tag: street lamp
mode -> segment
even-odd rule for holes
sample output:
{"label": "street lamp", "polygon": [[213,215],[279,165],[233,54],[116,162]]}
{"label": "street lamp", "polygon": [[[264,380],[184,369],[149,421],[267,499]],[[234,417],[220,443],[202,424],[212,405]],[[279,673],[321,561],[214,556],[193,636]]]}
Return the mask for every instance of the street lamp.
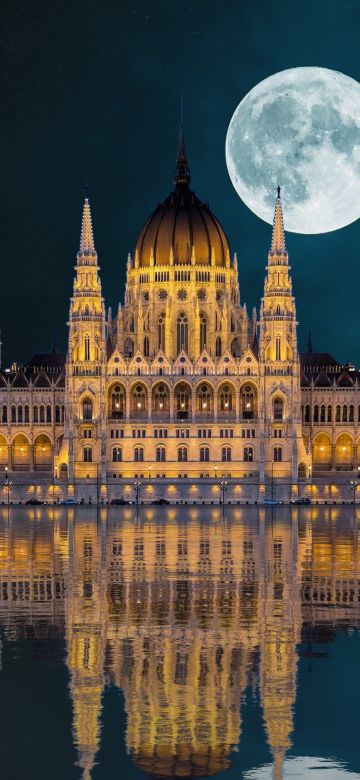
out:
{"label": "street lamp", "polygon": [[9,517],[10,498],[10,494],[12,482],[9,479],[8,468],[9,467],[5,466],[5,487],[7,494],[7,505],[8,515]]}
{"label": "street lamp", "polygon": [[224,517],[224,512],[225,494],[225,490],[227,486],[227,481],[223,480],[221,480],[220,485],[222,492],[222,513]]}
{"label": "street lamp", "polygon": [[309,464],[307,468],[308,468],[308,482],[309,486],[310,498],[312,495],[312,485],[311,481],[312,473],[312,468],[310,464]]}
{"label": "street lamp", "polygon": [[134,486],[136,493],[136,507],[138,513],[139,499],[139,492],[141,484],[142,483],[138,480],[135,480],[134,482]]}
{"label": "street lamp", "polygon": [[355,508],[356,496],[356,491],[358,484],[359,484],[357,480],[350,480],[349,484],[353,487],[353,502]]}

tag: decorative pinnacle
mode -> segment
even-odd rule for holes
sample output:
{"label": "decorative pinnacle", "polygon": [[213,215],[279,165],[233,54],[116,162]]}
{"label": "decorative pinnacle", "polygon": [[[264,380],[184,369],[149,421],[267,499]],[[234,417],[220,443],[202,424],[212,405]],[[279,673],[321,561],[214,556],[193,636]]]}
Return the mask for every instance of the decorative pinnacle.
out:
{"label": "decorative pinnacle", "polygon": [[286,251],[285,238],[282,207],[280,196],[281,189],[279,185],[277,188],[277,198],[275,202],[275,206],[273,223],[273,227],[271,249],[272,252],[281,253],[285,253]]}
{"label": "decorative pinnacle", "polygon": [[188,167],[185,149],[184,131],[183,110],[183,97],[181,103],[180,120],[179,139],[179,143],[178,154],[174,177],[174,184],[188,184],[190,181],[190,171]]}
{"label": "decorative pinnacle", "polygon": [[80,242],[80,253],[84,253],[95,252],[92,224],[91,212],[90,208],[87,187],[85,191],[85,196],[83,210],[81,233]]}
{"label": "decorative pinnacle", "polygon": [[309,328],[308,340],[307,347],[307,351],[308,353],[312,353],[313,351],[312,342],[311,331]]}

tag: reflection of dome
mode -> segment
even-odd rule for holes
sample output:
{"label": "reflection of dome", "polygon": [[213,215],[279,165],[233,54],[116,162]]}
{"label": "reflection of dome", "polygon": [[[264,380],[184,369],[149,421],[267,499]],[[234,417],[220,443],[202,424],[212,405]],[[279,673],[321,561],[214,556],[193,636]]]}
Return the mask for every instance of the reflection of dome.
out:
{"label": "reflection of dome", "polygon": [[195,750],[193,745],[182,744],[178,746],[174,755],[170,745],[156,745],[156,751],[148,751],[144,748],[132,755],[138,767],[150,775],[153,780],[161,780],[161,778],[178,777],[186,778],[207,777],[214,775],[228,768],[230,764],[228,756],[228,746],[216,746],[200,745]]}
{"label": "reflection of dome", "polygon": [[192,256],[196,264],[210,265],[212,256],[215,258],[215,265],[224,266],[229,253],[228,241],[220,224],[210,210],[207,204],[202,203],[189,188],[190,175],[186,160],[182,129],[181,129],[179,151],[175,175],[175,188],[165,201],[159,204],[146,223],[141,232],[136,245],[135,259],[140,267],[149,266],[152,252],[154,265],[169,265],[172,252],[175,264],[191,263]]}

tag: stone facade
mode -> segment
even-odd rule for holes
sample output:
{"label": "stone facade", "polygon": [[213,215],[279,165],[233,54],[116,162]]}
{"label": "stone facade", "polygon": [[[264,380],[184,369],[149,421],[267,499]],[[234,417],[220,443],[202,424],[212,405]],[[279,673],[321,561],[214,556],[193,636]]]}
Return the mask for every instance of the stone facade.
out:
{"label": "stone facade", "polygon": [[105,313],[88,196],[84,201],[80,246],[76,261],[73,294],[70,305],[68,355],[56,352],[35,355],[25,367],[14,366],[0,374],[0,465],[12,482],[13,499],[23,500],[38,496],[52,500],[69,497],[103,501],[132,494],[134,480],[146,480],[145,501],[161,496],[173,500],[220,500],[220,481],[225,480],[228,500],[260,501],[265,497],[293,498],[320,485],[319,498],[331,498],[331,481],[349,483],[349,475],[357,474],[360,409],[358,373],[349,366],[341,366],[329,355],[309,351],[298,357],[296,312],[285,240],[280,188],[275,202],[274,221],[259,320],[255,308],[249,318],[245,304],[241,304],[236,254],[232,260],[226,236],[218,220],[191,190],[182,132],[172,194],[152,213],[139,236],[133,258],[128,257],[124,304],[115,317]]}

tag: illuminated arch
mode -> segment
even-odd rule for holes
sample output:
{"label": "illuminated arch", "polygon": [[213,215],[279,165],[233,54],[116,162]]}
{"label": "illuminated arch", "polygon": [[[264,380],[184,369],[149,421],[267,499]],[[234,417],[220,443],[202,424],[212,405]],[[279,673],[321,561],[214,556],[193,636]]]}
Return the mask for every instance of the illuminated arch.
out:
{"label": "illuminated arch", "polygon": [[338,436],[336,441],[335,450],[335,463],[336,467],[351,467],[353,463],[353,440],[349,433],[343,433]]}
{"label": "illuminated arch", "polygon": [[314,467],[330,468],[332,459],[331,454],[331,440],[329,436],[325,433],[319,433],[315,438],[313,443],[312,454],[313,463]]}
{"label": "illuminated arch", "polygon": [[29,470],[30,466],[30,445],[27,437],[23,434],[19,433],[14,438],[12,442],[12,461],[14,470]]}
{"label": "illuminated arch", "polygon": [[39,434],[36,438],[34,444],[34,464],[35,470],[40,471],[49,471],[52,469],[53,461],[53,450],[50,438],[45,434]]}

